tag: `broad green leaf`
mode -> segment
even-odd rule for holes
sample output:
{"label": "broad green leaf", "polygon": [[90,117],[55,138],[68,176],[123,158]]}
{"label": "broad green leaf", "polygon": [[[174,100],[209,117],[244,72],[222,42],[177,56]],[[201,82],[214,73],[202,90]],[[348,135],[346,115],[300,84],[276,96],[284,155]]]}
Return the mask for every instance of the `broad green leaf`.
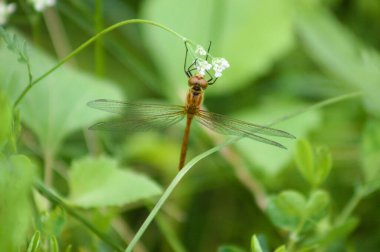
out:
{"label": "broad green leaf", "polygon": [[[88,74],[83,73],[67,66],[63,66],[46,78],[35,85],[20,104],[20,109],[22,121],[35,133],[44,152],[56,152],[64,138],[71,133],[81,129],[85,129],[105,115],[105,114],[85,106],[88,101],[101,98],[121,99],[120,93],[112,82],[104,80],[100,80]],[[5,89],[14,102],[28,82],[25,67],[17,63],[15,58],[3,45],[0,49],[0,54],[3,58],[0,62],[0,88]],[[30,47],[30,59],[34,76],[39,76],[55,65],[56,61],[52,59],[38,49]]]}
{"label": "broad green leaf", "polygon": [[147,177],[129,170],[124,170],[117,166],[115,161],[106,157],[94,158],[88,157],[74,162],[71,167],[69,174],[70,195],[69,199],[71,203],[78,206],[87,208],[94,207],[120,206],[161,194],[161,188],[157,184]]}
{"label": "broad green leaf", "polygon": [[261,247],[259,240],[258,240],[256,235],[253,235],[251,239],[251,252],[263,252],[263,249]]}
{"label": "broad green leaf", "polygon": [[40,242],[40,232],[38,231],[36,231],[33,236],[28,246],[28,248],[27,252],[36,252],[39,250],[37,250],[39,246]]}
{"label": "broad green leaf", "polygon": [[314,157],[313,150],[310,144],[307,140],[303,139],[301,139],[297,142],[297,146],[295,154],[295,158],[297,166],[299,170],[304,177],[309,183],[313,185],[314,183],[315,177],[314,170],[315,162]]}
{"label": "broad green leaf", "polygon": [[0,157],[0,206],[1,211],[0,218],[0,251],[6,251],[8,252],[19,251],[21,244],[22,246],[27,238],[27,232],[29,229],[31,222],[31,212],[32,208],[30,200],[34,178],[34,168],[30,160],[26,156],[20,155],[13,155],[8,158],[4,157]]}
{"label": "broad green leaf", "polygon": [[317,190],[312,193],[309,198],[305,208],[304,213],[305,222],[303,230],[306,230],[312,228],[323,218],[328,214],[328,211],[330,203],[330,199],[329,195],[325,191],[319,190]]}
{"label": "broad green leaf", "polygon": [[282,192],[278,195],[270,198],[268,203],[267,210],[269,216],[273,223],[278,227],[284,229],[288,231],[295,231],[300,223],[303,221],[304,214],[307,204],[305,197],[298,192],[289,190]]}
{"label": "broad green leaf", "polygon": [[373,118],[367,121],[362,135],[361,158],[362,168],[364,173],[366,185],[370,190],[372,192],[380,188],[380,120]]}
{"label": "broad green leaf", "polygon": [[324,146],[316,148],[316,157],[315,161],[316,161],[315,167],[316,171],[316,176],[315,180],[317,185],[321,184],[326,179],[329,174],[331,170],[332,164],[332,159],[330,151],[328,147]]}
{"label": "broad green leaf", "polygon": [[322,183],[328,175],[330,171],[332,166],[331,155],[328,148],[323,146],[319,147],[314,150],[308,141],[303,139],[297,142],[297,149],[295,157],[296,162],[297,166],[301,173],[311,186],[315,187]]}
{"label": "broad green leaf", "polygon": [[236,246],[230,245],[225,245],[220,247],[219,247],[217,251],[220,252],[246,252],[246,250],[244,250]]}
{"label": "broad green leaf", "polygon": [[[197,0],[191,1],[163,0],[154,1],[144,1],[141,16],[146,19],[157,20],[188,38],[207,47],[208,43],[212,41],[211,55],[219,57],[225,57],[230,63],[231,67],[223,73],[223,77],[218,80],[217,85],[213,86],[208,93],[227,93],[250,84],[249,80],[257,78],[267,72],[275,62],[294,46],[294,34],[292,28],[292,1],[272,0],[252,0],[226,1]],[[169,85],[177,86],[181,81],[186,88],[186,77],[183,72],[185,49],[183,42],[162,30],[146,26],[144,30],[146,41],[154,41],[154,43],[148,43],[155,60],[163,75],[167,77]]]}
{"label": "broad green leaf", "polygon": [[0,122],[1,120],[0,127],[0,152],[8,140],[10,136],[12,127],[12,108],[6,96],[0,91]]}

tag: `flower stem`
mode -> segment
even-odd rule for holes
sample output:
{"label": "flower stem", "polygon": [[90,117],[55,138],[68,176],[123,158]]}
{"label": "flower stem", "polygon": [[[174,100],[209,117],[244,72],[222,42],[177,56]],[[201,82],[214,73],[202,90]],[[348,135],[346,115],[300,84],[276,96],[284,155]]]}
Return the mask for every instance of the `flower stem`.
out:
{"label": "flower stem", "polygon": [[130,19],[132,20],[127,20],[119,22],[113,25],[112,25],[98,33],[89,39],[61,60],[54,66],[31,83],[27,85],[15,102],[14,107],[16,107],[30,90],[33,86],[42,80],[53,72],[65,63],[71,59],[88,46],[101,37],[109,32],[110,32],[117,28],[125,25],[138,23],[150,25],[155,26],[171,33],[184,41],[188,41],[192,43],[192,42],[180,34],[169,28],[159,23],[153,21],[140,19]]}

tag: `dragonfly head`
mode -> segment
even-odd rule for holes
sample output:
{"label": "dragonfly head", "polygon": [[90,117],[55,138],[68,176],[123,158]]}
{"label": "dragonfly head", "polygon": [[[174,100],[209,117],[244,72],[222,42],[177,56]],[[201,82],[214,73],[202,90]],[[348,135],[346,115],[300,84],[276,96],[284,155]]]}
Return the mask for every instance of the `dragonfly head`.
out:
{"label": "dragonfly head", "polygon": [[198,91],[205,90],[208,86],[208,82],[204,79],[202,75],[196,74],[198,75],[191,76],[188,81],[188,84],[190,88],[196,91]]}

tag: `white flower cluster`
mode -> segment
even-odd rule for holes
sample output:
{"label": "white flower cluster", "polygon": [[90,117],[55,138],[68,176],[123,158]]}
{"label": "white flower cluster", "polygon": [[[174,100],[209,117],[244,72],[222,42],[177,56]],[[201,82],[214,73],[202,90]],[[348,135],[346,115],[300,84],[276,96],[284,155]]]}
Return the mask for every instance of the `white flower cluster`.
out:
{"label": "white flower cluster", "polygon": [[56,4],[56,0],[29,0],[30,3],[33,4],[35,10],[39,12],[41,12],[45,10],[47,8],[55,5]]}
{"label": "white flower cluster", "polygon": [[229,63],[228,62],[225,58],[214,58],[212,61],[213,68],[214,72],[214,76],[217,78],[221,77],[222,76],[222,72],[226,69],[230,67]]}
{"label": "white flower cluster", "polygon": [[[218,78],[222,76],[222,72],[226,69],[230,67],[230,66],[228,62],[225,58],[213,58],[209,55],[210,59],[211,57],[212,59],[211,64],[207,61],[201,58],[196,58],[195,62],[195,66],[197,71],[199,75],[204,76],[205,76],[206,72],[212,69],[213,69],[215,78]],[[198,45],[195,50],[195,54],[199,56],[203,56],[208,55],[206,51],[202,46]]]}
{"label": "white flower cluster", "polygon": [[210,63],[205,60],[198,58],[196,62],[196,68],[199,74],[203,76],[207,73],[205,72],[208,71],[212,68],[212,65]]}
{"label": "white flower cluster", "polygon": [[207,53],[206,51],[202,46],[198,45],[197,46],[196,50],[195,48],[195,53],[201,56],[205,56]]}
{"label": "white flower cluster", "polygon": [[7,21],[9,16],[16,10],[16,4],[14,3],[7,4],[5,1],[0,0],[0,25],[2,25],[6,24]]}

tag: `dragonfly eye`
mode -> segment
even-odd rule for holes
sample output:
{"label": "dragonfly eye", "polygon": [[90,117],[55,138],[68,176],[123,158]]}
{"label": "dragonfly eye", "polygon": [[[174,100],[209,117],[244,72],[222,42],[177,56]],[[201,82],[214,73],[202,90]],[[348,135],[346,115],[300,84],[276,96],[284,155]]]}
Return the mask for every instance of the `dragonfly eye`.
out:
{"label": "dragonfly eye", "polygon": [[198,82],[200,86],[202,89],[203,90],[205,90],[208,86],[208,82],[204,79],[200,79]]}
{"label": "dragonfly eye", "polygon": [[190,77],[188,80],[188,84],[189,86],[193,86],[197,84],[198,82],[198,78],[194,76]]}

